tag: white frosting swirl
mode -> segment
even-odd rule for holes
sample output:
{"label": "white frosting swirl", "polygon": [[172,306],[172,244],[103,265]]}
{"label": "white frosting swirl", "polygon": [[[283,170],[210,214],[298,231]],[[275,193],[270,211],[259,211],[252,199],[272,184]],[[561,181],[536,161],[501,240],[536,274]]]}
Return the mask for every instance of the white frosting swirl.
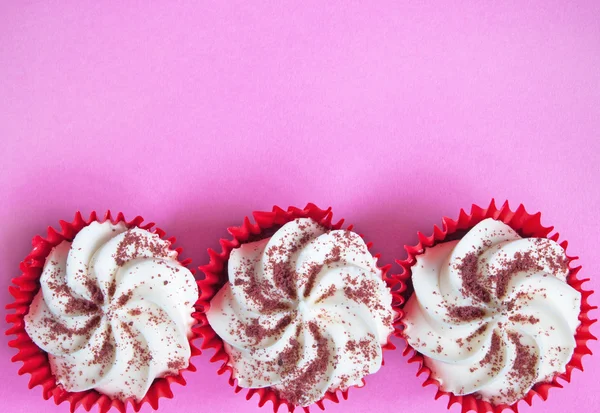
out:
{"label": "white frosting swirl", "polygon": [[142,399],[155,378],[177,373],[188,366],[191,351],[188,338],[191,334],[193,306],[198,296],[197,288],[193,275],[177,261],[177,252],[169,249],[169,242],[150,232],[139,228],[128,229],[123,222],[115,225],[107,221],[103,223],[94,222],[80,231],[72,242],[64,241],[53,249],[47,259],[40,279],[41,289],[35,297],[25,318],[26,331],[36,345],[48,353],[51,369],[57,380],[66,390],[75,392],[94,389],[113,398],[124,399],[132,397],[138,400]]}
{"label": "white frosting swirl", "polygon": [[211,326],[223,340],[239,385],[248,388],[272,387],[286,400],[296,405],[305,406],[320,400],[328,390],[345,389],[353,385],[361,385],[363,376],[376,372],[380,368],[382,360],[382,348],[392,330],[393,312],[391,306],[392,296],[382,279],[382,274],[364,242],[356,233],[343,230],[330,231],[308,218],[295,220],[284,225],[270,238],[246,244],[232,251],[228,264],[229,281],[212,300],[207,315]]}
{"label": "white frosting swirl", "polygon": [[442,243],[426,250],[411,268],[414,292],[405,307],[405,335],[410,345],[425,356],[425,363],[432,371],[432,376],[440,382],[441,389],[459,395],[474,393],[493,404],[512,404],[525,396],[535,383],[551,380],[557,373],[564,372],[576,345],[574,337],[579,321],[581,295],[565,281],[569,271],[564,250],[555,241],[539,238],[522,238],[506,224],[492,219],[487,219],[474,226],[461,240]]}

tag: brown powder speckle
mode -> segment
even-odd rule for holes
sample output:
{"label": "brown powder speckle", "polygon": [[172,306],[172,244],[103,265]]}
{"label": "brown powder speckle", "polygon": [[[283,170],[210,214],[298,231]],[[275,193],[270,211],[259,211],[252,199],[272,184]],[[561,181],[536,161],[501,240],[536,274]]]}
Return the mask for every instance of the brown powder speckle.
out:
{"label": "brown powder speckle", "polygon": [[485,309],[473,306],[451,306],[448,310],[449,316],[456,321],[464,321],[466,322],[475,320],[484,317],[486,313]]}
{"label": "brown powder speckle", "polygon": [[487,303],[491,301],[491,296],[489,292],[480,281],[481,276],[478,273],[478,255],[476,252],[472,252],[465,255],[461,262],[454,267],[459,273],[462,279],[463,291],[466,295],[482,302]]}

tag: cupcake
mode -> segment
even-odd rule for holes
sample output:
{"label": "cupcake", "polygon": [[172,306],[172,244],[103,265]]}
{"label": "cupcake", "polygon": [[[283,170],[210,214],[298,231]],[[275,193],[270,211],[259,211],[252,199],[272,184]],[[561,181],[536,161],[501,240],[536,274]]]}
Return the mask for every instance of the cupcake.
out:
{"label": "cupcake", "polygon": [[539,214],[531,217],[521,206],[514,214],[506,204],[498,210],[493,203],[485,210],[475,207],[470,217],[462,212],[459,221],[444,219],[444,230],[436,229],[432,237],[420,237],[423,242],[415,248],[409,248],[409,260],[399,263],[405,267],[405,277],[414,290],[403,309],[401,334],[415,353],[412,360],[422,363],[419,373],[425,371],[430,374],[426,384],[434,383],[439,386],[438,398],[442,393],[451,394],[450,403],[460,402],[464,411],[500,411],[507,407],[516,410],[517,403],[524,398],[529,404],[534,394],[547,398],[548,388],[561,386],[555,381],[559,377],[569,380],[572,368],[580,366],[581,355],[590,353],[584,342],[590,338],[587,297],[591,293],[581,290],[581,282],[574,277],[580,268],[570,268],[571,258],[565,253],[566,243],[558,244],[557,236],[546,238],[550,230],[539,225]]}
{"label": "cupcake", "polygon": [[[269,220],[263,221],[264,214],[255,215],[263,225],[252,226],[247,222],[244,229],[231,229],[230,233],[245,235],[228,244],[218,271],[214,271],[215,265],[202,268],[206,275],[204,282],[200,281],[201,297],[207,299],[205,310],[209,329],[215,333],[214,338],[223,343],[215,358],[226,361],[221,371],[229,370],[238,387],[252,389],[248,397],[257,392],[261,393],[261,404],[268,400],[273,400],[275,410],[284,402],[292,411],[296,406],[305,408],[315,403],[321,405],[324,398],[337,401],[336,390],[345,393],[351,386],[362,386],[364,377],[377,371],[381,367],[383,349],[389,347],[388,338],[393,330],[394,314],[392,307],[392,294],[383,279],[384,271],[378,267],[362,238],[352,231],[340,229],[341,223],[332,226],[330,212],[321,210],[310,204],[303,211],[291,207],[287,212],[275,207]],[[216,280],[221,280],[221,286],[213,296],[205,296],[203,284],[214,291],[209,285]]]}
{"label": "cupcake", "polygon": [[[12,344],[21,351],[14,359],[24,360],[26,355],[34,355],[39,362],[35,366],[26,361],[25,371],[32,373],[32,381],[44,385],[44,398],[54,397],[57,404],[68,399],[75,407],[80,403],[89,406],[97,402],[101,411],[108,411],[112,405],[123,412],[130,401],[136,409],[145,401],[156,407],[160,395],[170,396],[169,383],[173,381],[183,382],[179,372],[194,368],[189,364],[190,358],[196,352],[191,343],[194,305],[198,297],[197,285],[191,272],[177,259],[179,251],[171,249],[171,241],[162,238],[162,230],[149,230],[153,224],[141,226],[141,217],[129,223],[120,215],[115,221],[108,214],[104,220],[97,220],[95,214],[86,222],[78,213],[73,224],[62,223],[62,234],[50,231],[53,236],[46,240],[34,238],[34,249],[22,265],[24,273],[17,282],[21,287],[19,296],[13,293],[19,302],[17,314],[9,316],[9,322],[16,323],[9,333],[21,333]],[[22,288],[24,278],[36,284],[34,289]],[[27,302],[20,302],[22,296],[28,296]],[[26,308],[23,315],[19,314],[21,308]]]}

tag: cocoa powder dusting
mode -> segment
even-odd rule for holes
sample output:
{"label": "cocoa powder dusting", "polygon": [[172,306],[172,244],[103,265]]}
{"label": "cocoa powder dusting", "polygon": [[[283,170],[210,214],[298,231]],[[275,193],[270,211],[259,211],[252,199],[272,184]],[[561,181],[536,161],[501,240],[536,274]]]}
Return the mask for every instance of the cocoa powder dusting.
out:
{"label": "cocoa powder dusting", "polygon": [[367,363],[377,358],[378,354],[378,350],[379,346],[376,340],[375,336],[369,333],[367,337],[360,340],[357,345],[360,352],[362,356]]}
{"label": "cocoa powder dusting", "polygon": [[569,260],[563,250],[563,254],[557,254],[551,246],[552,245],[550,241],[546,239],[542,238],[537,238],[535,241],[537,247],[540,253],[541,257],[548,266],[553,273],[565,273],[569,271]]}
{"label": "cocoa powder dusting", "polygon": [[89,338],[101,321],[101,316],[98,315],[91,318],[80,328],[69,328],[52,318],[48,317],[42,319],[42,323],[47,327],[50,332],[47,338],[52,341],[57,340],[59,335],[65,335],[70,338],[74,335],[83,335]]}
{"label": "cocoa powder dusting", "polygon": [[377,291],[378,286],[374,280],[366,279],[362,279],[356,282],[356,288],[351,287],[353,286],[348,285],[344,287],[344,292],[345,296],[349,299],[366,305],[371,308],[377,305],[373,302],[377,298],[374,292]]}
{"label": "cocoa powder dusting", "polygon": [[142,313],[141,309],[137,308],[135,308],[130,310],[129,309],[129,314],[133,316],[136,316],[141,314]]}
{"label": "cocoa powder dusting", "polygon": [[300,343],[296,337],[291,337],[288,344],[278,356],[277,364],[282,370],[282,375],[287,375],[291,371],[295,369],[301,357],[301,347]]}
{"label": "cocoa powder dusting", "polygon": [[124,233],[124,238],[119,244],[114,258],[117,265],[121,267],[130,260],[140,255],[142,251],[147,250],[150,252],[151,256],[158,258],[163,258],[169,256],[168,242],[162,241],[157,235],[152,234],[148,237],[142,236],[141,234],[137,233],[132,230],[129,230]]}
{"label": "cocoa powder dusting", "polygon": [[340,246],[336,245],[332,249],[326,256],[323,264],[319,264],[315,263],[310,265],[307,271],[307,281],[304,292],[304,296],[305,298],[309,296],[313,289],[316,281],[316,278],[324,266],[340,261],[341,257],[341,250]]}
{"label": "cocoa powder dusting", "polygon": [[310,265],[306,272],[307,281],[305,287],[304,294],[303,294],[305,298],[309,296],[315,284],[316,278],[322,269],[325,264],[319,264],[315,263]]}
{"label": "cocoa powder dusting", "polygon": [[516,357],[512,367],[512,371],[509,373],[509,377],[514,380],[520,380],[533,381],[537,375],[537,366],[538,358],[534,350],[522,344],[521,343],[519,334],[511,331],[508,335],[509,339],[513,342],[516,348]]}
{"label": "cocoa powder dusting", "polygon": [[187,363],[182,359],[178,359],[176,360],[172,360],[167,363],[167,365],[168,369],[174,371],[178,371],[186,367]]}
{"label": "cocoa powder dusting", "polygon": [[330,285],[327,289],[316,301],[316,303],[320,303],[329,298],[336,294],[337,289],[335,285]]}
{"label": "cocoa powder dusting", "polygon": [[258,280],[255,274],[254,266],[254,262],[242,262],[242,268],[237,272],[236,277],[238,279],[243,279],[244,281],[239,283],[247,297],[260,307],[262,314],[269,314],[278,311],[288,309],[288,305],[279,298],[277,292],[265,281]]}
{"label": "cocoa powder dusting", "polygon": [[532,253],[529,251],[524,253],[516,252],[512,260],[507,260],[501,263],[502,267],[495,273],[494,277],[496,281],[496,294],[500,299],[506,295],[508,285],[513,277],[520,271],[542,270],[543,266],[540,265],[539,260],[532,256]]}
{"label": "cocoa powder dusting", "polygon": [[480,367],[483,367],[489,364],[492,375],[496,375],[502,368],[504,360],[503,355],[501,351],[501,338],[499,334],[493,331],[490,347],[487,352],[485,357],[480,361]]}
{"label": "cocoa powder dusting", "polygon": [[478,319],[484,317],[486,313],[485,309],[473,306],[452,306],[448,308],[448,313],[450,317],[456,321],[470,321]]}
{"label": "cocoa powder dusting", "polygon": [[250,324],[245,325],[245,334],[247,337],[255,339],[257,343],[266,337],[270,337],[280,335],[285,329],[293,320],[292,315],[288,314],[280,319],[277,323],[275,327],[271,329],[267,329],[261,326],[258,319],[253,319]]}
{"label": "cocoa powder dusting", "polygon": [[98,311],[98,304],[102,304],[102,301],[96,302],[87,300],[82,298],[77,298],[73,296],[73,293],[69,287],[65,284],[60,284],[56,282],[49,281],[47,285],[54,295],[66,298],[65,308],[64,309],[67,314],[79,314],[88,315]]}
{"label": "cocoa powder dusting", "polygon": [[266,329],[261,326],[258,321],[258,319],[253,319],[251,323],[246,325],[245,330],[245,334],[247,337],[255,339],[257,342],[261,340],[265,335]]}
{"label": "cocoa powder dusting", "polygon": [[295,283],[296,278],[291,269],[288,262],[280,262],[272,260],[269,260],[267,264],[271,266],[273,272],[273,276],[274,284],[282,291],[291,299],[296,299],[297,295]]}
{"label": "cocoa powder dusting", "polygon": [[520,314],[516,314],[509,317],[509,320],[515,322],[526,323],[533,324],[537,324],[540,320],[532,315],[528,316],[525,316]]}
{"label": "cocoa powder dusting", "polygon": [[133,291],[129,290],[126,294],[121,295],[117,301],[117,305],[120,307],[124,306],[131,298],[133,294]]}
{"label": "cocoa powder dusting", "polygon": [[327,372],[331,354],[329,348],[327,339],[320,334],[317,324],[309,321],[308,326],[309,330],[315,340],[316,356],[295,379],[285,383],[285,388],[280,391],[281,396],[286,400],[296,405],[303,405],[310,396],[309,393],[316,383],[324,379],[324,376]]}
{"label": "cocoa powder dusting", "polygon": [[472,297],[482,302],[487,303],[491,302],[491,295],[489,292],[480,282],[481,277],[478,273],[478,254],[475,252],[470,252],[461,259],[461,262],[454,267],[459,273],[462,279],[462,288],[465,295]]}
{"label": "cocoa powder dusting", "polygon": [[108,289],[108,295],[111,300],[113,298],[116,291],[116,281],[114,278],[109,285],[107,291]]}
{"label": "cocoa powder dusting", "polygon": [[474,332],[465,339],[469,342],[480,336],[487,330],[487,326],[484,324],[483,324]]}
{"label": "cocoa powder dusting", "polygon": [[91,314],[98,311],[98,307],[94,302],[82,299],[75,298],[71,296],[65,305],[65,312],[68,314]]}
{"label": "cocoa powder dusting", "polygon": [[84,284],[88,291],[90,295],[92,301],[98,305],[103,303],[104,299],[103,293],[95,281],[89,278],[85,278]]}
{"label": "cocoa powder dusting", "polygon": [[102,340],[100,345],[92,349],[94,357],[94,364],[100,364],[104,366],[107,366],[112,363],[115,353],[115,349],[114,345],[112,341],[112,330],[109,325],[107,329],[101,336]]}

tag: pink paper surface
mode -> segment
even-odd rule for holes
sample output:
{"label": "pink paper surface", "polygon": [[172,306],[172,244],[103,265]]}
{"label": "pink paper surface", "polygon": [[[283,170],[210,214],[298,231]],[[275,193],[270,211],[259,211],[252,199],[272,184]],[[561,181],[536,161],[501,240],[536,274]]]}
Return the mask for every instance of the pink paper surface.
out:
{"label": "pink paper surface", "polygon": [[[457,3],[443,6],[437,2],[298,2],[285,5],[275,2],[135,2],[122,5],[78,1],[48,2],[15,1],[0,4],[0,223],[1,304],[7,303],[9,278],[19,274],[18,263],[29,251],[31,238],[62,219],[71,220],[76,210],[123,211],[129,218],[139,214],[174,235],[196,266],[207,262],[207,247],[216,248],[227,226],[238,224],[250,211],[310,202],[333,207],[335,216],[347,218],[382,254],[382,265],[404,257],[403,245],[417,243],[416,231],[429,232],[444,214],[455,217],[461,207],[508,199],[515,208],[522,201],[529,211],[543,211],[542,223],[555,226],[584,267],[582,276],[593,278],[587,287],[599,290],[598,213],[600,202],[600,1],[521,1]],[[398,351],[386,353],[386,365],[340,405],[327,404],[327,412],[445,412],[445,400],[433,401],[434,387],[421,388],[422,381]],[[161,400],[161,412],[270,412],[234,392],[209,360],[210,351],[194,359],[199,371],[188,375],[187,387],[174,386],[175,400]],[[549,401],[520,406],[522,412],[582,412],[594,410],[600,401],[600,356],[585,357],[585,373],[577,371],[565,389],[551,391]],[[19,377],[5,336],[0,347],[0,411],[5,412],[68,412],[68,405],[55,406],[41,397],[41,388],[27,389],[28,377]],[[591,350],[600,353],[595,341]]]}

